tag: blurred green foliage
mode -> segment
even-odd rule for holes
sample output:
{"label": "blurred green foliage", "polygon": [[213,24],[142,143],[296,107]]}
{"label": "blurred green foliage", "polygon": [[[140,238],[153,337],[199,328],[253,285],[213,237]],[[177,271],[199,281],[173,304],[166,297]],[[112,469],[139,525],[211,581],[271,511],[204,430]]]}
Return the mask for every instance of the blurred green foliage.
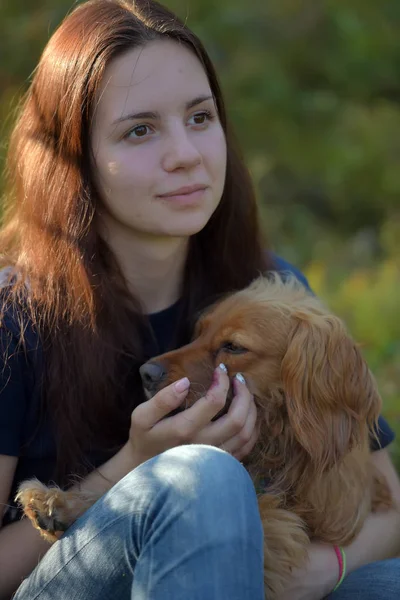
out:
{"label": "blurred green foliage", "polygon": [[[217,66],[226,98],[229,114],[251,170],[257,188],[261,212],[269,238],[279,253],[305,269],[315,290],[346,322],[359,342],[378,380],[384,401],[384,412],[400,435],[400,326],[399,322],[400,270],[400,2],[396,0],[250,0],[165,0],[165,4],[178,13],[203,40]],[[72,7],[71,0],[16,0],[0,4],[0,164],[5,154],[7,135],[19,97],[26,87],[45,43],[61,19]],[[392,450],[400,468],[400,441]]]}

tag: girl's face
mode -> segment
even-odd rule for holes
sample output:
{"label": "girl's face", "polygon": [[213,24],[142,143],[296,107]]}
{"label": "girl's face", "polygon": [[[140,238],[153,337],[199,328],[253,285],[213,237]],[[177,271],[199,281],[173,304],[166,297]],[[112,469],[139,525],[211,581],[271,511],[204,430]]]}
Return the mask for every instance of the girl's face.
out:
{"label": "girl's face", "polygon": [[220,202],[224,187],[226,167],[226,142],[206,74],[199,60],[185,47],[169,40],[151,42],[143,47],[129,51],[116,59],[107,67],[99,94],[94,116],[91,139],[96,179],[105,208],[102,212],[105,223],[139,236],[163,237],[168,236],[187,237],[200,231],[206,224]]}

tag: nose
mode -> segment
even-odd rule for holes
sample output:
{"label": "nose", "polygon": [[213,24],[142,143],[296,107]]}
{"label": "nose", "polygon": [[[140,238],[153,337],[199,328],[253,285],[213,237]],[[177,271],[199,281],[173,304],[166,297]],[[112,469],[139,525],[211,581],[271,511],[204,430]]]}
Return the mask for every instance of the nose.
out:
{"label": "nose", "polygon": [[184,128],[179,127],[169,135],[166,144],[166,149],[163,160],[163,167],[165,171],[170,172],[180,168],[189,169],[196,167],[202,162],[202,156],[199,150],[193,142],[191,138],[191,134]]}
{"label": "nose", "polygon": [[157,386],[163,379],[166,376],[167,372],[163,364],[155,361],[148,361],[140,367],[139,371],[142,381],[144,388],[149,391],[154,391],[157,387]]}

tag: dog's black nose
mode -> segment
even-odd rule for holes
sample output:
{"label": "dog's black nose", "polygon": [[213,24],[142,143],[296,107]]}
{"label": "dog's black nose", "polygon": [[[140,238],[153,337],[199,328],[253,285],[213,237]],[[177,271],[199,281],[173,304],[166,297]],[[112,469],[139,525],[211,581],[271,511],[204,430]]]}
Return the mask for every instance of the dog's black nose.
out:
{"label": "dog's black nose", "polygon": [[144,388],[150,391],[154,391],[157,387],[157,386],[167,374],[164,366],[160,363],[153,361],[148,361],[140,367],[139,371],[142,381]]}

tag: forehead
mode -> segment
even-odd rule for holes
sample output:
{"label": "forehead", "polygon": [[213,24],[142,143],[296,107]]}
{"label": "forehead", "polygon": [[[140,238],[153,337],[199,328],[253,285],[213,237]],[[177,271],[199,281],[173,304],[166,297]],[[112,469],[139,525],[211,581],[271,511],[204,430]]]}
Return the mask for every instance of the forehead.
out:
{"label": "forehead", "polygon": [[248,298],[243,294],[236,294],[229,297],[209,310],[199,319],[198,328],[202,333],[212,337],[218,336],[241,334],[249,335],[253,338],[264,337],[267,332],[269,337],[272,334],[278,338],[287,333],[291,326],[291,318],[290,311],[284,311],[272,302],[259,302]]}
{"label": "forehead", "polygon": [[213,336],[246,329],[246,325],[251,321],[253,313],[248,303],[243,303],[237,300],[235,296],[227,298],[221,302],[212,307],[201,316],[198,322],[198,326],[200,330],[208,335]]}
{"label": "forehead", "polygon": [[174,109],[182,107],[193,98],[205,94],[211,94],[210,87],[206,73],[198,58],[187,47],[174,41],[166,40],[157,40],[146,44],[145,46],[133,49],[114,59],[106,68],[99,92],[99,98],[96,113],[97,118],[116,119],[132,111],[152,110],[162,113]]}

